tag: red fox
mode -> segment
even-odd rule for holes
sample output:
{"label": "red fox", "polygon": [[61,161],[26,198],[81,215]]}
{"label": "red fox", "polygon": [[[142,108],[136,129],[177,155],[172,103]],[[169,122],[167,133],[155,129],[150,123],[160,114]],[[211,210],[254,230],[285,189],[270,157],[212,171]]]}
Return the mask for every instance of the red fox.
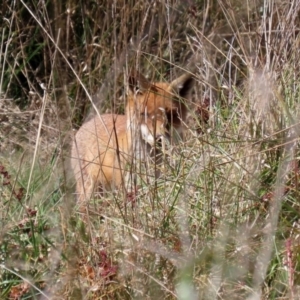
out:
{"label": "red fox", "polygon": [[151,83],[144,76],[137,72],[133,72],[128,78],[128,87],[125,115],[105,114],[96,116],[81,126],[76,135],[72,146],[71,163],[75,176],[78,201],[91,199],[94,189],[103,191],[116,189],[121,186],[124,180],[126,165],[131,163],[135,159],[141,159],[150,154],[151,147],[155,147],[165,140],[172,141],[172,132],[181,135],[183,130],[183,124],[187,116],[187,103],[194,80],[191,74],[185,74],[170,83]]}

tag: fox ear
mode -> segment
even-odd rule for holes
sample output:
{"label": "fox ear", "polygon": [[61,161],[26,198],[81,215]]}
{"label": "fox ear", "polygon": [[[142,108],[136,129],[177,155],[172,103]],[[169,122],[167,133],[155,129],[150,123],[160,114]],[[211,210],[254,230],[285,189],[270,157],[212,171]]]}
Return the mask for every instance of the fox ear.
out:
{"label": "fox ear", "polygon": [[187,98],[194,84],[194,79],[192,75],[190,74],[185,74],[172,81],[170,85],[170,89],[179,95],[179,97],[183,98]]}
{"label": "fox ear", "polygon": [[137,71],[133,71],[129,74],[128,81],[129,91],[134,94],[137,93],[142,93],[151,88],[152,85],[151,84],[142,74]]}

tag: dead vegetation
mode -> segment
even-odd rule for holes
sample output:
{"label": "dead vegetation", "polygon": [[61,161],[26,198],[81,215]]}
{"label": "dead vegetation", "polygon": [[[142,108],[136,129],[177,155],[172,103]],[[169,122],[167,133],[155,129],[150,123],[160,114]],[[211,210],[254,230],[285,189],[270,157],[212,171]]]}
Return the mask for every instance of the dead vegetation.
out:
{"label": "dead vegetation", "polygon": [[[12,2],[4,0],[2,4],[0,63],[0,239],[0,296],[4,299],[176,299],[299,299],[299,132],[299,1],[168,0],[156,1],[123,0],[111,1],[56,1],[49,3],[24,0]],[[159,181],[152,180],[151,169],[142,169],[138,189],[126,194],[121,190],[106,197],[95,197],[90,204],[88,220],[83,222],[77,210],[69,167],[70,142],[75,130],[97,111],[124,113],[124,86],[126,71],[135,66],[151,80],[171,80],[185,72],[193,72],[197,82],[190,107],[186,138],[165,160],[164,175]]]}

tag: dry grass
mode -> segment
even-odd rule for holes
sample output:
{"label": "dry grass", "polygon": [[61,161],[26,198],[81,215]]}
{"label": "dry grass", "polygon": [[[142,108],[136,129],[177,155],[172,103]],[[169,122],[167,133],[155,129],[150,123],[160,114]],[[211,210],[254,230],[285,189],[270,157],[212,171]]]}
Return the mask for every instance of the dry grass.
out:
{"label": "dry grass", "polygon": [[[17,2],[3,1],[0,47],[0,229],[0,298],[7,299],[249,299],[300,299],[299,278],[299,158],[298,141],[300,132],[299,121],[299,1],[138,1],[134,0],[69,2],[54,1],[51,5],[22,0]],[[78,126],[96,112],[123,112],[124,102],[123,91],[126,71],[135,65],[150,79],[169,80],[186,71],[193,72],[197,81],[194,91],[186,137],[165,160],[164,175],[158,182],[152,179],[151,168],[140,168],[139,189],[127,194],[121,191],[102,197],[95,197],[90,204],[88,219],[84,222],[77,210],[69,163],[70,140]]]}

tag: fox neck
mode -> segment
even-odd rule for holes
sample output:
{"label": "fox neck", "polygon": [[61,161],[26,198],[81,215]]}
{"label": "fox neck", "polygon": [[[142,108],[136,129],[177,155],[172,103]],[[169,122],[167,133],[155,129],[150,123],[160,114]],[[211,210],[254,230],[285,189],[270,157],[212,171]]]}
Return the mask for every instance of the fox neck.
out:
{"label": "fox neck", "polygon": [[142,138],[140,124],[139,117],[138,119],[136,112],[133,110],[129,110],[129,108],[126,112],[127,120],[127,138],[129,142],[129,143],[128,147],[130,152],[129,154],[136,159],[141,159],[145,158],[146,154],[147,144]]}

